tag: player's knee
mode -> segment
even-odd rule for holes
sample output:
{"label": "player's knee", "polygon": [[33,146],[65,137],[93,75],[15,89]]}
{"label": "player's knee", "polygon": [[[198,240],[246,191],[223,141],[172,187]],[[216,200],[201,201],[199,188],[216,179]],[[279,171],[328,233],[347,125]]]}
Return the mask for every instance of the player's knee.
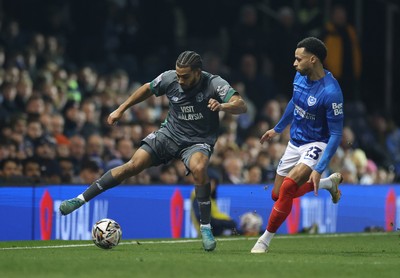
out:
{"label": "player's knee", "polygon": [[207,170],[207,169],[206,165],[200,164],[198,164],[193,167],[192,167],[191,171],[193,175],[193,177],[197,180],[204,179],[205,181]]}
{"label": "player's knee", "polygon": [[136,175],[142,171],[145,167],[136,161],[132,159],[122,165],[122,172],[127,176],[131,176]]}
{"label": "player's knee", "polygon": [[290,196],[294,195],[297,190],[297,184],[291,179],[286,177],[283,181],[282,185],[280,189],[280,195],[286,195]]}

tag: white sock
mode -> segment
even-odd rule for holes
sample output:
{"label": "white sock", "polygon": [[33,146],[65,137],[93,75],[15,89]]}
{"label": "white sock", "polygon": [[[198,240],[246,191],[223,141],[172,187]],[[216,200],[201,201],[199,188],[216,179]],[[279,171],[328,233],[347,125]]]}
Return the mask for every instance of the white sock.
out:
{"label": "white sock", "polygon": [[324,178],[320,180],[319,188],[322,189],[331,189],[333,184],[332,183],[331,179],[328,177],[329,178]]}
{"label": "white sock", "polygon": [[86,201],[83,196],[83,194],[81,194],[77,196],[77,198],[82,200],[86,202]]}
{"label": "white sock", "polygon": [[275,234],[276,233],[267,232],[269,231],[265,230],[264,234],[258,239],[264,242],[269,246],[271,241]]}
{"label": "white sock", "polygon": [[201,224],[200,227],[204,227],[211,228],[211,225],[209,224]]}

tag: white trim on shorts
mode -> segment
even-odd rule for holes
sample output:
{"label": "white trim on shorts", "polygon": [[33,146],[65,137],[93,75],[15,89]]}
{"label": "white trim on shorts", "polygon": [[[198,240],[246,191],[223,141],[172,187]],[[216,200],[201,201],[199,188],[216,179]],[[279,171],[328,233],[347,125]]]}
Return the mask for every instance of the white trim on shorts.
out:
{"label": "white trim on shorts", "polygon": [[302,163],[308,166],[313,170],[321,158],[326,148],[327,144],[323,142],[314,142],[310,143],[297,147],[289,141],[288,145],[279,163],[276,171],[278,175],[283,176],[287,176],[288,174],[297,164]]}

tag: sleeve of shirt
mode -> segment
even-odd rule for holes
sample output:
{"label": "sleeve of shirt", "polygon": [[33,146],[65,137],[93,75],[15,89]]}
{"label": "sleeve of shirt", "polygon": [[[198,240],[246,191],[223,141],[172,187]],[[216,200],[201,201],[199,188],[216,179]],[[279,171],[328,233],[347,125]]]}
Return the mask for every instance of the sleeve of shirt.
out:
{"label": "sleeve of shirt", "polygon": [[329,127],[330,137],[327,146],[322,156],[315,169],[318,173],[322,173],[325,170],[336,151],[341,141],[342,135],[344,114],[343,116],[343,97],[340,91],[340,93],[333,94],[328,98],[326,103],[327,113],[328,129]]}
{"label": "sleeve of shirt", "polygon": [[212,79],[211,83],[217,96],[218,96],[223,103],[225,103],[229,102],[230,98],[237,92],[236,90],[232,88],[228,82],[219,76]]}
{"label": "sleeve of shirt", "polygon": [[159,96],[164,95],[166,91],[166,87],[168,84],[167,80],[172,71],[166,71],[162,73],[153,80],[150,83],[150,89],[153,94],[157,96]]}
{"label": "sleeve of shirt", "polygon": [[282,133],[282,132],[287,126],[289,124],[292,122],[294,115],[293,113],[295,108],[293,101],[293,99],[291,99],[288,103],[284,113],[280,120],[274,128],[274,130],[278,133]]}

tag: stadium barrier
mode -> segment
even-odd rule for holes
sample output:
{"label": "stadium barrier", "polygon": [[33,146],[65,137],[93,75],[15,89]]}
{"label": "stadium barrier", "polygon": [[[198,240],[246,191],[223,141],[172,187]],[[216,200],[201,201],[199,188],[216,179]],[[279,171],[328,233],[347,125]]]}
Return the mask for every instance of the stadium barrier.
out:
{"label": "stadium barrier", "polygon": [[[21,240],[47,240],[51,239],[72,240],[86,240],[91,238],[91,227],[98,220],[104,218],[112,218],[121,225],[124,239],[165,238],[188,238],[198,236],[190,220],[190,196],[193,186],[175,185],[151,185],[147,186],[131,185],[122,185],[105,192],[69,215],[64,217],[57,211],[61,201],[76,196],[87,187],[82,185],[48,185],[44,186],[0,186],[0,219],[8,226],[0,235],[0,241]],[[400,225],[400,185],[376,185],[372,186],[350,185],[341,185],[342,199],[337,205],[332,204],[329,193],[321,189],[317,197],[310,193],[295,200],[291,214],[277,233],[281,234],[296,233],[316,224],[320,233],[335,233],[358,232],[377,229],[388,231],[398,230]],[[240,216],[248,212],[254,212],[262,216],[265,228],[272,204],[270,188],[263,185],[218,185],[218,206],[239,224]]]}

